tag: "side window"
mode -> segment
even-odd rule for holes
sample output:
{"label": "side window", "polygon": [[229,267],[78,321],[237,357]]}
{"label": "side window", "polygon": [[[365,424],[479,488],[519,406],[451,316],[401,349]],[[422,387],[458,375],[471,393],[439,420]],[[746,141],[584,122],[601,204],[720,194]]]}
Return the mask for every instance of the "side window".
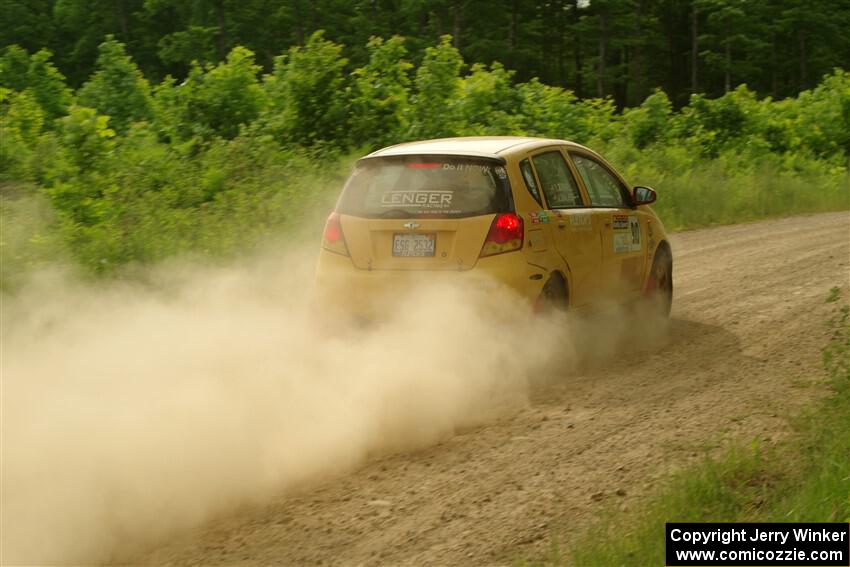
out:
{"label": "side window", "polygon": [[524,180],[529,192],[542,207],[543,205],[538,186],[537,185],[531,165],[528,159],[525,159],[520,162],[520,169]]}
{"label": "side window", "polygon": [[583,203],[578,187],[560,152],[553,151],[531,157],[539,177],[543,192],[551,209],[582,207]]}
{"label": "side window", "polygon": [[574,163],[585,184],[593,206],[606,207],[627,208],[631,206],[625,197],[622,185],[607,169],[593,159],[579,155],[571,154]]}

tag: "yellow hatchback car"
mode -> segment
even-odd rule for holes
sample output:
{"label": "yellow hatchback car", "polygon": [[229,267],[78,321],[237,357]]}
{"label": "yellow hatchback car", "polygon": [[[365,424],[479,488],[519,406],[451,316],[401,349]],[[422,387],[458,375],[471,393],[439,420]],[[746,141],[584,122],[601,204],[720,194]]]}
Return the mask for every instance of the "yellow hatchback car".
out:
{"label": "yellow hatchback car", "polygon": [[359,312],[368,312],[388,294],[398,294],[413,282],[450,280],[481,275],[510,287],[538,310],[549,307],[583,310],[604,302],[631,303],[649,295],[666,317],[672,302],[672,253],[663,225],[648,205],[656,201],[655,191],[647,187],[630,187],[604,159],[590,149],[568,141],[523,137],[464,137],[406,143],[378,150],[360,159],[344,187],[336,207],[327,220],[317,270],[317,285],[324,299]]}

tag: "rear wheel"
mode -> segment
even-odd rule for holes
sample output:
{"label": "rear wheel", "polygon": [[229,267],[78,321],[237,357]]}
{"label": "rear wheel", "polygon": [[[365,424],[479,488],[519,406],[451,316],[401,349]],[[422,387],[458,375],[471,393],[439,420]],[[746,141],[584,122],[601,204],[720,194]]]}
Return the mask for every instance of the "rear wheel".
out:
{"label": "rear wheel", "polygon": [[651,303],[656,312],[665,317],[668,317],[671,310],[673,294],[672,258],[669,252],[666,248],[659,248],[656,253],[649,276],[645,292],[646,300]]}
{"label": "rear wheel", "polygon": [[566,311],[569,306],[569,296],[566,283],[560,274],[555,273],[547,282],[544,286],[535,304],[535,312]]}

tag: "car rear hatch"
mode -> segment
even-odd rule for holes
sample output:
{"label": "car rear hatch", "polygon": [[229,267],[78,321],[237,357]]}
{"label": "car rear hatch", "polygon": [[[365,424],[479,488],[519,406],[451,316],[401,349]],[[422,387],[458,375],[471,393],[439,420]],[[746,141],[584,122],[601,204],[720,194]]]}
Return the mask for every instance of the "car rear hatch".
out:
{"label": "car rear hatch", "polygon": [[476,157],[423,155],[407,155],[365,158],[360,161],[345,187],[337,208],[348,251],[355,267],[369,270],[465,270],[474,266],[496,215],[514,210],[504,164],[498,160]]}

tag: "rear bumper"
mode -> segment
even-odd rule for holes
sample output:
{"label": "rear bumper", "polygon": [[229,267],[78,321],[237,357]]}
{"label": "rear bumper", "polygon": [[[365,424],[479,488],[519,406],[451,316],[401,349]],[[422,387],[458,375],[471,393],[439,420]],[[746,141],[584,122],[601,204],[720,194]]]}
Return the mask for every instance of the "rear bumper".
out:
{"label": "rear bumper", "polygon": [[507,288],[531,303],[539,296],[547,275],[538,267],[528,264],[520,251],[506,253],[479,259],[473,268],[465,270],[366,270],[355,268],[350,258],[321,249],[316,273],[315,302],[321,309],[341,310],[354,315],[370,316],[392,307],[407,294],[420,287],[460,285],[484,292],[501,288]]}

